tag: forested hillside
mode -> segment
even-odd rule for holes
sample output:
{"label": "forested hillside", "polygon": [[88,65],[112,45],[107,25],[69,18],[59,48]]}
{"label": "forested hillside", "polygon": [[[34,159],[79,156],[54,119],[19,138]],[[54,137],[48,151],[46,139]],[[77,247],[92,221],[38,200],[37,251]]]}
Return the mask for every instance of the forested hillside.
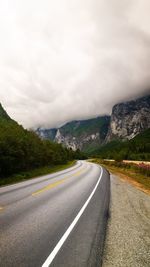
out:
{"label": "forested hillside", "polygon": [[150,161],[150,129],[147,129],[147,130],[137,136],[131,140],[127,141],[121,141],[117,140],[110,142],[99,149],[95,151],[94,155],[98,156],[101,158],[113,159],[120,160],[130,159],[131,160],[143,160]]}
{"label": "forested hillside", "polygon": [[13,121],[9,116],[2,106],[0,102],[0,121],[4,121],[2,120],[7,121]]}
{"label": "forested hillside", "polygon": [[26,130],[21,126],[19,125],[8,116],[4,109],[0,105],[0,177],[5,177],[10,175],[24,171],[32,170],[32,169],[40,167],[50,165],[48,166],[59,164],[63,164],[70,160],[77,158],[81,158],[84,156],[78,151],[74,152],[70,149],[65,149],[62,145],[50,142],[46,140],[42,140],[33,132]]}

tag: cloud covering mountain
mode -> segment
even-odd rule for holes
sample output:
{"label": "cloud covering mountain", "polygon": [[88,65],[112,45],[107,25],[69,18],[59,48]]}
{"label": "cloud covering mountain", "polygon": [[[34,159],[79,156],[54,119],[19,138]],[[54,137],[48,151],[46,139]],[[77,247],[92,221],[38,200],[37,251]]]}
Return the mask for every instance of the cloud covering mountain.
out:
{"label": "cloud covering mountain", "polygon": [[146,0],[57,0],[54,1],[50,0],[0,0],[0,7],[0,100],[13,118],[21,123],[26,127],[35,127],[39,126],[52,127],[58,126],[67,121],[74,119],[81,119],[96,116],[110,112],[113,105],[118,102],[140,96],[148,93],[150,84],[150,18],[149,14],[150,6],[150,2]]}

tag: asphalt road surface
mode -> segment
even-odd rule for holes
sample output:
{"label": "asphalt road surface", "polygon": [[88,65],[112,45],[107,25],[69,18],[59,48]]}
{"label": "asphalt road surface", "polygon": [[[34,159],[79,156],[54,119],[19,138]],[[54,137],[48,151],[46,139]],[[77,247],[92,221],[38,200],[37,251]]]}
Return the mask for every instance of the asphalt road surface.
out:
{"label": "asphalt road surface", "polygon": [[95,164],[79,160],[75,166],[66,170],[37,178],[13,185],[2,187],[0,189],[0,267],[45,267],[49,266],[58,267],[76,267],[101,266],[103,248],[103,244],[107,222],[110,193],[110,186],[109,175],[106,170]]}

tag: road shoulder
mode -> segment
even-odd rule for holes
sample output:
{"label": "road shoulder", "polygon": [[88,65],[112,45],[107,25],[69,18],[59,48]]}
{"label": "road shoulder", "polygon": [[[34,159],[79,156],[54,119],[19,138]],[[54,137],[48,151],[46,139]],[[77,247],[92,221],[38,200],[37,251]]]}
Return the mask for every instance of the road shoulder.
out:
{"label": "road shoulder", "polygon": [[102,267],[134,267],[132,266],[141,267],[150,267],[150,252],[149,254],[150,246],[150,197],[125,181],[123,181],[115,175],[111,175],[111,192],[110,215],[104,251],[103,263]]}

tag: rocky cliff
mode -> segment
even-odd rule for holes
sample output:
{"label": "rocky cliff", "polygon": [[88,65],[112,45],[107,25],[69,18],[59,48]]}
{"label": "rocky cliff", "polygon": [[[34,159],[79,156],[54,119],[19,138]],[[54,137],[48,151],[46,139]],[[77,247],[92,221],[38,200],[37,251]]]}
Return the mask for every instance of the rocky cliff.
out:
{"label": "rocky cliff", "polygon": [[107,137],[106,138],[106,143],[113,140],[114,139],[121,139],[125,140],[126,139],[130,140],[138,134],[147,129],[150,128],[150,94],[149,96],[143,97],[134,101],[131,101],[123,103],[118,104],[113,107],[112,112],[110,124],[110,126]]}
{"label": "rocky cliff", "polygon": [[81,149],[79,150],[87,151],[95,148],[103,143],[107,135],[110,122],[110,116],[104,116],[96,118],[87,120],[75,121],[70,122],[59,128],[54,132],[54,128],[53,131],[54,134],[52,139],[51,134],[52,129],[43,129],[39,128],[36,132],[43,138],[50,139],[58,143],[60,143],[64,144],[64,146],[72,148],[74,150]]}
{"label": "rocky cliff", "polygon": [[104,116],[93,119],[86,120],[80,121],[74,121],[70,123],[68,123],[62,127],[58,129],[55,139],[55,141],[59,143],[63,143],[65,146],[70,147],[74,150],[79,149],[84,151],[88,151],[89,149],[94,148],[101,145],[104,141],[107,134],[110,121],[110,117],[108,116]]}

